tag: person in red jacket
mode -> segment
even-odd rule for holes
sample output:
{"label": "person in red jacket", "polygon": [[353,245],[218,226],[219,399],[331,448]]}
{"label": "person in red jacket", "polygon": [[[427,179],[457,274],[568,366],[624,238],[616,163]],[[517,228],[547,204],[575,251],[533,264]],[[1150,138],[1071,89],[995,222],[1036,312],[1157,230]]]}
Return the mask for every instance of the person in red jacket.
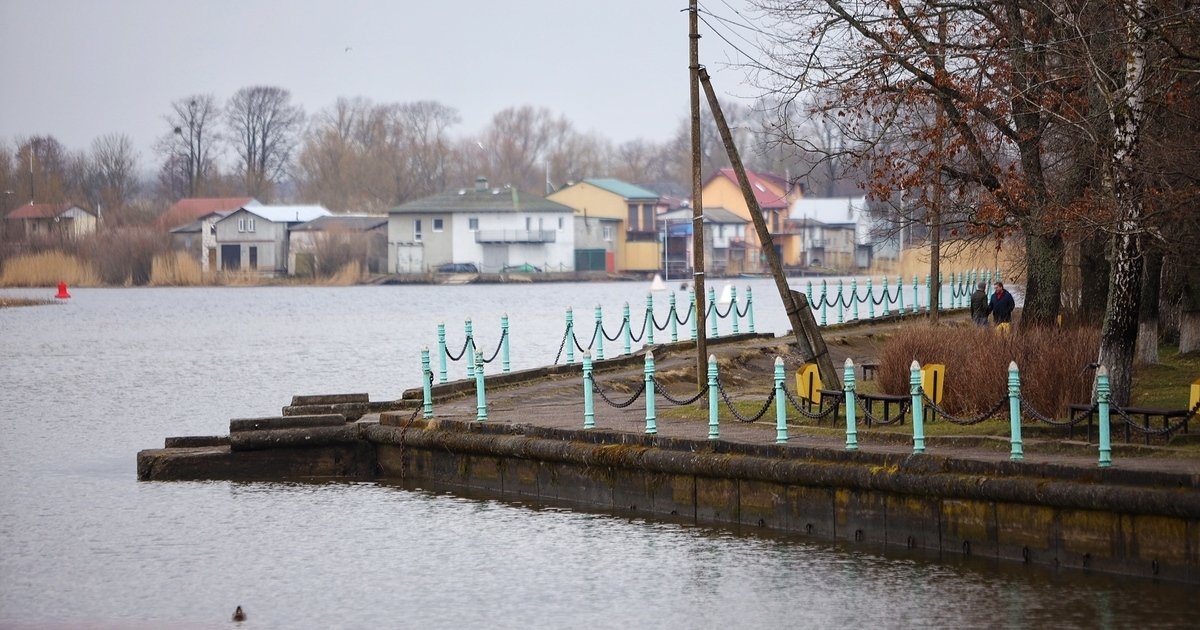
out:
{"label": "person in red jacket", "polygon": [[1015,303],[1011,293],[1007,292],[1001,282],[994,283],[994,292],[989,301],[989,309],[993,317],[993,321],[997,326],[1003,323],[1010,323],[1012,313],[1015,307]]}

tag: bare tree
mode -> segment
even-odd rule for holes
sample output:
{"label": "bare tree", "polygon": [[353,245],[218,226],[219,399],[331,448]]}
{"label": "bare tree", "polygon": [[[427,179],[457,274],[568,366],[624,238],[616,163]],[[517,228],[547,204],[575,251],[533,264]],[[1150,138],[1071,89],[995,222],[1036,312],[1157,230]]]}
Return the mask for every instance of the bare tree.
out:
{"label": "bare tree", "polygon": [[290,165],[293,151],[299,140],[305,118],[302,108],[292,104],[290,91],[279,87],[255,86],[242,89],[235,93],[226,106],[226,123],[229,133],[229,139],[240,160],[236,171],[243,179],[247,194],[267,200]]}
{"label": "bare tree", "polygon": [[140,184],[137,174],[138,164],[138,153],[134,150],[131,139],[125,134],[112,133],[97,138],[93,141],[90,153],[85,158],[84,195],[105,223],[112,221],[120,222],[126,205],[139,192]]}
{"label": "bare tree", "polygon": [[221,138],[217,132],[216,125],[219,114],[219,104],[212,94],[198,94],[175,101],[171,105],[171,113],[164,117],[170,129],[156,142],[155,151],[165,160],[160,172],[160,180],[172,198],[199,196],[203,194],[215,171]]}

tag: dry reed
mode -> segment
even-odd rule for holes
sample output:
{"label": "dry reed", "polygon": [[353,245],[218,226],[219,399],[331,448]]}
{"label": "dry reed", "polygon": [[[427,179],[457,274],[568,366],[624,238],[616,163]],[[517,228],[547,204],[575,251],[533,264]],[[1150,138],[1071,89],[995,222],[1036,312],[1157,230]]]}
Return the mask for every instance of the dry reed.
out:
{"label": "dry reed", "polygon": [[343,266],[334,274],[327,276],[318,276],[314,281],[315,284],[329,286],[350,286],[358,283],[364,278],[363,267],[360,261],[351,261]]}
{"label": "dry reed", "polygon": [[194,257],[183,251],[177,251],[171,253],[156,255],[153,260],[149,285],[154,286],[195,286],[206,284],[206,279],[201,267]]}
{"label": "dry reed", "polygon": [[54,286],[63,281],[71,286],[99,286],[100,279],[92,265],[74,256],[58,251],[45,251],[37,253],[14,257],[4,261],[3,269],[0,273],[0,286],[9,287],[41,287]]}

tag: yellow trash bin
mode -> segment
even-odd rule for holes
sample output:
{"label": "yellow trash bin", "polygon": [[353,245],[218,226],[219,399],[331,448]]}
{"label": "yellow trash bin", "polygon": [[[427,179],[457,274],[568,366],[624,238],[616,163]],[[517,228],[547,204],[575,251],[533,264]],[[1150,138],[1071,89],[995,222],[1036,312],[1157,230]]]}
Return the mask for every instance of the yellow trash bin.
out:
{"label": "yellow trash bin", "polygon": [[817,365],[814,363],[805,363],[799,369],[796,374],[796,389],[800,398],[819,405],[821,402],[821,396],[820,392],[822,385]]}

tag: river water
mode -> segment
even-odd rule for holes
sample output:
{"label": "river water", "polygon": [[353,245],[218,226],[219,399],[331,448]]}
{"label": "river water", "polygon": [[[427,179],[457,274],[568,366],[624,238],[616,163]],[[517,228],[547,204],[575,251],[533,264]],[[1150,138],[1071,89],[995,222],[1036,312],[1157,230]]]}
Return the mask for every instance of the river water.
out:
{"label": "river water", "polygon": [[[498,341],[500,313],[510,316],[514,369],[551,362],[563,339],[565,307],[571,306],[589,333],[594,305],[602,304],[611,335],[625,300],[642,313],[647,287],[640,283],[459,286],[78,289],[66,303],[0,310],[0,628],[227,628],[236,605],[249,612],[245,628],[487,627],[1040,627],[1194,627],[1200,620],[1191,603],[1198,589],[1183,585],[883,549],[611,513],[600,513],[381,483],[137,482],[135,456],[139,449],[160,447],[165,436],[225,434],[229,418],[277,415],[293,394],[370,392],[372,399],[394,398],[419,382],[420,346],[436,347],[436,323],[446,321],[451,347],[463,341],[462,320],[472,318],[481,348]],[[757,330],[783,332],[787,324],[769,281],[753,280]],[[11,290],[3,295],[50,296],[53,291]],[[665,320],[666,299],[659,294],[655,311]],[[618,354],[622,343],[609,342],[607,356]]]}

